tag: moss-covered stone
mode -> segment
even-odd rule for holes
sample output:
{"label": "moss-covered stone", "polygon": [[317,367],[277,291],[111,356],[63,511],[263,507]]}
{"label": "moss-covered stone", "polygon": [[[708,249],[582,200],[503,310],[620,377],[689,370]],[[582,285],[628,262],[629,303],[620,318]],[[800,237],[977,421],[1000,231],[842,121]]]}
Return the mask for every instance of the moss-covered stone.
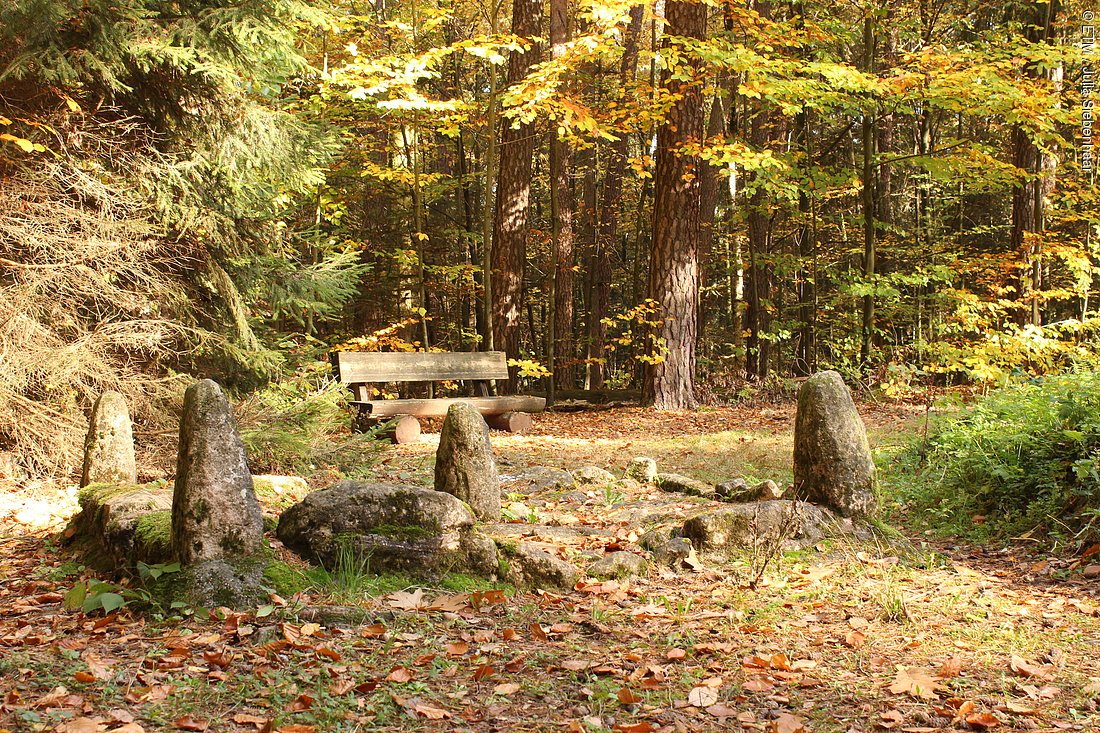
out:
{"label": "moss-covered stone", "polygon": [[[102,569],[133,570],[139,561],[154,565],[172,559],[170,531],[171,490],[164,482],[141,485],[123,484],[91,484],[81,489],[78,495],[82,510],[73,520],[76,537],[76,546],[89,564]],[[165,541],[166,523],[170,541]]]}

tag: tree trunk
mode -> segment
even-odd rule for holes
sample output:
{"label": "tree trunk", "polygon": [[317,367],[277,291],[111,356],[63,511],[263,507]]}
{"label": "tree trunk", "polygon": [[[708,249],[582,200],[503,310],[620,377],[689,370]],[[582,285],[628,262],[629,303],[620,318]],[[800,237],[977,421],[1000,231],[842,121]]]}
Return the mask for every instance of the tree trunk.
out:
{"label": "tree trunk", "polygon": [[[509,124],[502,129],[499,150],[499,171],[493,221],[493,240],[491,256],[491,324],[494,348],[505,352],[509,358],[518,358],[524,293],[523,289],[524,279],[534,137],[533,123],[517,125]],[[526,50],[513,51],[509,58],[508,84],[512,85],[522,80],[532,65],[538,61],[540,48],[532,39],[539,33],[542,6],[540,0],[514,0],[512,32],[530,44]],[[513,369],[505,388],[512,392],[516,387],[516,377]]]}
{"label": "tree trunk", "polygon": [[[572,183],[572,150],[568,141],[560,138],[552,130],[550,163],[551,171],[551,200],[554,254],[553,311],[547,349],[552,375],[550,388],[551,396],[555,387],[572,388],[574,379],[573,326],[574,202]],[[558,59],[564,55],[569,36],[569,0],[551,0],[550,13],[550,30],[551,58]]]}
{"label": "tree trunk", "polygon": [[[592,282],[588,326],[589,336],[587,389],[598,390],[604,386],[604,357],[607,327],[603,320],[609,314],[612,273],[610,254],[618,237],[618,229],[628,148],[628,135],[624,132],[609,146],[607,171],[604,182],[591,276]],[[623,52],[620,62],[620,86],[625,89],[634,79],[639,55],[639,40],[643,18],[643,6],[637,5],[630,9],[630,22],[626,30]]]}
{"label": "tree trunk", "polygon": [[[701,142],[703,134],[703,112],[701,82],[701,61],[685,58],[680,69],[665,69],[662,84],[676,100],[658,131],[656,162],[653,239],[649,284],[650,296],[657,302],[662,323],[655,330],[664,359],[648,365],[643,393],[645,401],[660,409],[689,409],[696,405],[694,389],[695,347],[697,328],[698,257],[700,201],[700,158],[685,153],[683,145]],[[667,31],[670,36],[703,39],[706,31],[707,8],[705,4],[680,0],[669,0],[666,6]],[[666,37],[665,48],[672,48],[676,42]]]}
{"label": "tree trunk", "polygon": [[[1011,246],[1023,259],[1024,265],[1021,269],[1018,286],[1019,311],[1018,323],[1040,325],[1042,320],[1039,293],[1042,287],[1042,233],[1044,226],[1044,194],[1052,183],[1054,177],[1047,175],[1048,183],[1044,186],[1044,173],[1053,170],[1052,161],[1048,161],[1024,127],[1017,125],[1013,131],[1013,164],[1029,176],[1013,190],[1012,213]],[[1032,43],[1050,43],[1054,37],[1055,2],[1026,3],[1024,10],[1025,37]],[[1025,72],[1032,78],[1041,78],[1045,72],[1029,64]]]}
{"label": "tree trunk", "polygon": [[[875,211],[875,170],[874,166],[876,134],[874,109],[867,109],[863,111],[862,134],[862,144],[863,162],[862,179],[863,240],[864,244],[863,273],[866,287],[873,290],[875,284],[876,264]],[[873,291],[863,295],[861,327],[861,363],[864,369],[870,368],[874,331],[875,301]],[[874,66],[875,29],[873,17],[869,11],[864,21],[863,40],[865,59],[865,72],[872,73]]]}

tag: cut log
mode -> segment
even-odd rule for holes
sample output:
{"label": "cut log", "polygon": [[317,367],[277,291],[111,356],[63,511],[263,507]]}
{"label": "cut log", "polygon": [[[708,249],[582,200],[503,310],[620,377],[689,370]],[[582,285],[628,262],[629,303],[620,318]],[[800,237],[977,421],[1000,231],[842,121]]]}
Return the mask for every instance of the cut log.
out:
{"label": "cut log", "polygon": [[393,423],[378,433],[378,437],[387,439],[396,444],[404,444],[416,441],[421,433],[421,427],[419,421],[416,417],[405,415],[379,418],[368,414],[364,412],[360,412],[354,422],[354,429],[359,432],[365,432],[384,423]]}
{"label": "cut log", "polygon": [[518,434],[526,434],[533,426],[533,419],[528,413],[522,412],[507,412],[497,415],[492,415],[486,416],[486,421],[491,428]]}
{"label": "cut log", "polygon": [[369,414],[373,418],[384,418],[400,415],[408,415],[416,417],[444,417],[451,404],[458,402],[468,402],[476,408],[485,416],[498,415],[509,412],[542,412],[545,407],[545,399],[540,397],[520,396],[500,396],[496,397],[484,397],[381,400],[351,403]]}

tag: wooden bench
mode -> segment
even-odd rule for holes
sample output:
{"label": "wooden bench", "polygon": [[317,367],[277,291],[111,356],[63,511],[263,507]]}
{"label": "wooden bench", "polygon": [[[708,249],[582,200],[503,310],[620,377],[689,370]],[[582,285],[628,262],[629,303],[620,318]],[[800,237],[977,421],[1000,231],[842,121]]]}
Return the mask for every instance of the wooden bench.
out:
{"label": "wooden bench", "polygon": [[[420,433],[419,417],[444,417],[450,406],[457,402],[468,402],[479,410],[491,427],[512,432],[524,432],[533,425],[529,413],[544,411],[545,398],[526,396],[489,396],[489,381],[509,378],[505,352],[425,352],[391,353],[342,351],[332,353],[330,357],[339,381],[350,386],[355,395],[354,405],[365,422],[381,422],[397,418],[392,438],[395,442],[404,443],[415,439]],[[372,385],[415,382],[434,383],[444,381],[463,382],[477,392],[477,396],[466,397],[394,399],[373,399],[375,390]]]}

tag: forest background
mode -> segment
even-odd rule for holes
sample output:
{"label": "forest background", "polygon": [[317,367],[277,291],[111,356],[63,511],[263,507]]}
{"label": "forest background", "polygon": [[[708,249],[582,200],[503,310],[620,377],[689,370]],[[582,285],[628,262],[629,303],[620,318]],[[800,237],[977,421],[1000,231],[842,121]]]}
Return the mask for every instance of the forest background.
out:
{"label": "forest background", "polygon": [[336,347],[393,350],[505,350],[516,366],[512,389],[636,388],[657,408],[679,408],[785,392],[795,378],[829,367],[887,398],[958,384],[989,386],[1022,377],[1093,369],[1097,358],[1096,271],[1100,214],[1089,133],[1095,77],[1093,12],[1087,4],[939,0],[690,2],[401,0],[306,2],[295,0],[9,0],[0,9],[0,436],[9,475],[69,476],[78,464],[89,404],[106,388],[128,395],[141,442],[174,435],[173,410],[190,375],[215,376],[245,396],[241,419],[272,427],[328,421],[346,398],[329,380],[325,353]]}

